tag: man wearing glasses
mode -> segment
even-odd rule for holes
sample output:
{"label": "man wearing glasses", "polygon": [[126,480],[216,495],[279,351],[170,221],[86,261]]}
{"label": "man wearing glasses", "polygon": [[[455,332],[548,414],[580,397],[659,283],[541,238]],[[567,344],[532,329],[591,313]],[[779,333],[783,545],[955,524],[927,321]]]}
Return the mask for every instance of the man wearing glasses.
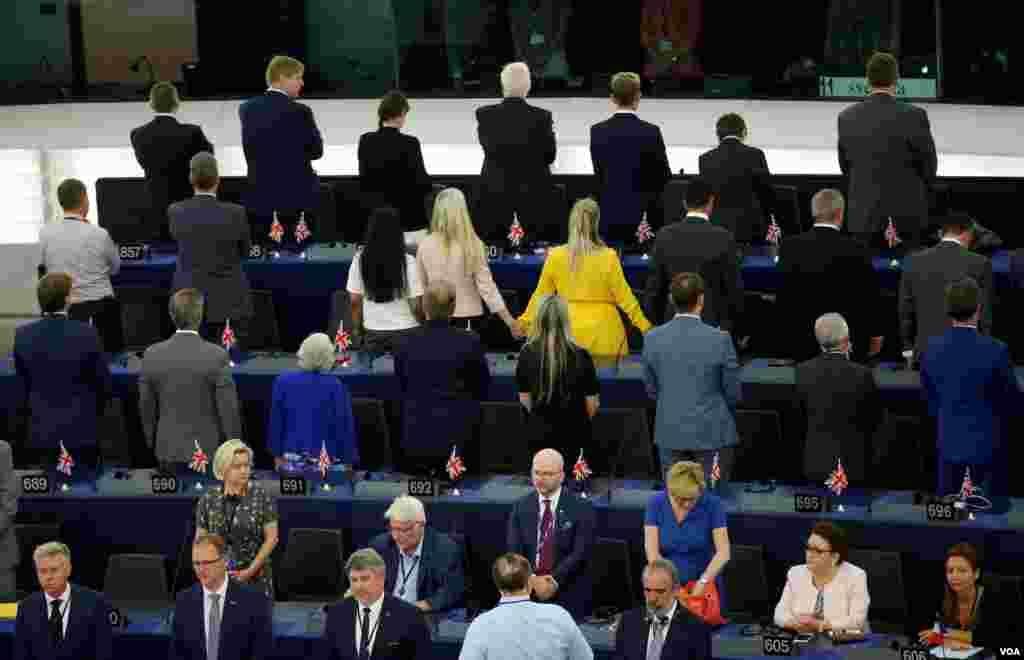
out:
{"label": "man wearing glasses", "polygon": [[246,585],[229,581],[227,574],[228,568],[224,557],[225,541],[218,534],[203,534],[196,537],[192,550],[192,562],[199,583],[177,595],[169,660],[260,660],[273,655],[272,604],[264,593]]}
{"label": "man wearing glasses", "polygon": [[423,611],[442,611],[458,606],[463,600],[465,585],[462,549],[450,536],[427,527],[423,503],[410,495],[397,497],[385,513],[390,530],[372,539],[370,546],[377,551],[386,563],[386,575],[385,592],[416,606]]}

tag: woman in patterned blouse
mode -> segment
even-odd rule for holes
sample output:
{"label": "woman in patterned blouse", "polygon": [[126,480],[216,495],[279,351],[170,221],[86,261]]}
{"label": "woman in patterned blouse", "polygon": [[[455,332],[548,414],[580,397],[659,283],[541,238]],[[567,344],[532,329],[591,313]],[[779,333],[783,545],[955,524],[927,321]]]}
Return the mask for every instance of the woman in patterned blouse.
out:
{"label": "woman in patterned blouse", "polygon": [[273,580],[270,557],[278,541],[278,516],[274,500],[258,483],[250,482],[253,454],[252,450],[239,440],[229,440],[220,446],[214,458],[214,476],[223,481],[223,487],[210,489],[198,502],[196,512],[196,536],[211,533],[220,535],[225,539],[230,576],[234,579],[261,589],[273,600]]}

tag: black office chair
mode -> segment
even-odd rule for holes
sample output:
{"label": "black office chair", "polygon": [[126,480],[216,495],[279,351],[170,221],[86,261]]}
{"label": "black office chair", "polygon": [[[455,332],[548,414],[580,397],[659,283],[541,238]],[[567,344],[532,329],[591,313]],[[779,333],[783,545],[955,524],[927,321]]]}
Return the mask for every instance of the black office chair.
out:
{"label": "black office chair", "polygon": [[394,466],[395,462],[392,450],[390,429],[383,403],[379,400],[366,398],[352,398],[352,405],[353,414],[355,418],[361,468],[372,471],[387,470]]}
{"label": "black office chair", "polygon": [[[648,478],[655,475],[655,465],[652,438],[647,420],[646,409],[640,408],[600,408],[592,423],[594,452],[587,456],[588,462],[597,476],[624,476],[636,478]],[[566,460],[575,460],[575,457],[566,457]]]}
{"label": "black office chair", "polygon": [[14,531],[19,553],[21,560],[16,569],[16,588],[19,599],[37,590],[39,585],[34,562],[32,558],[35,548],[47,542],[60,540],[60,532],[61,526],[59,522],[45,522],[19,523],[15,522]]}
{"label": "black office chair", "polygon": [[636,601],[636,596],[632,574],[628,544],[623,539],[599,538],[595,539],[586,569],[592,581],[594,611],[609,608],[617,612],[621,612],[631,609]]}
{"label": "black office chair", "polygon": [[519,402],[498,402],[484,401],[481,405],[481,415],[482,419],[479,450],[480,472],[484,474],[502,473],[511,474],[520,474],[527,470],[531,460],[526,430],[526,421],[523,409]]}
{"label": "black office chair", "polygon": [[776,220],[783,232],[783,240],[788,236],[794,236],[811,228],[810,218],[805,223],[800,212],[798,192],[796,186],[773,184],[771,187],[775,196],[775,207],[774,211]]}
{"label": "black office chair", "polygon": [[869,617],[873,632],[884,633],[901,633],[905,632],[908,611],[901,555],[897,552],[874,549],[858,549],[850,548],[848,558],[849,562],[867,572],[868,590],[871,599]]}
{"label": "black office chair", "polygon": [[770,599],[767,583],[764,550],[763,546],[730,545],[731,558],[723,573],[723,588],[725,592],[729,619],[735,622],[759,622],[771,616],[772,603]]}
{"label": "black office chair", "polygon": [[1024,578],[1017,576],[1003,575],[992,573],[984,573],[981,583],[988,584],[993,591],[998,592],[1000,599],[1004,604],[1007,612],[1020,612],[1024,604]]}
{"label": "black office chair", "polygon": [[133,609],[144,608],[162,608],[171,602],[166,565],[166,557],[161,554],[114,554],[109,557],[104,582],[103,592],[116,607]]}
{"label": "black office chair", "polygon": [[279,600],[324,602],[338,600],[344,589],[343,566],[344,548],[340,529],[295,528],[290,531],[283,559],[278,574],[277,582],[280,593]]}
{"label": "black office chair", "polygon": [[664,211],[665,225],[678,220],[685,216],[687,209],[685,199],[687,188],[687,182],[679,178],[673,178],[666,185],[662,195],[662,203]]}
{"label": "black office chair", "polygon": [[167,312],[168,292],[162,289],[153,287],[118,287],[116,294],[121,304],[122,326],[124,330],[126,351],[143,351],[150,346],[167,338],[171,333],[169,314]]}
{"label": "black office chair", "polygon": [[251,296],[254,313],[249,325],[249,335],[246,341],[246,349],[254,351],[280,351],[282,348],[278,320],[272,292],[268,290],[251,290]]}
{"label": "black office chair", "polygon": [[197,580],[193,569],[191,552],[195,535],[194,520],[190,518],[185,521],[183,539],[179,547],[172,588],[174,593],[190,587]]}
{"label": "black office chair", "polygon": [[[782,459],[777,455],[782,442],[781,420],[778,411],[755,409],[737,409],[735,416],[739,444],[736,451],[735,462],[733,468],[732,481],[752,481],[778,478],[780,475],[775,468],[777,462]],[[785,460],[792,459],[787,456]]]}

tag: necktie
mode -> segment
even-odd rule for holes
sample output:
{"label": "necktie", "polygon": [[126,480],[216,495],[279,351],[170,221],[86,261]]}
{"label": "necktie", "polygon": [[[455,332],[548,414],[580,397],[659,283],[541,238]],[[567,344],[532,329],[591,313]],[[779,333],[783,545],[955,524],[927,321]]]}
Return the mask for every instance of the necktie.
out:
{"label": "necktie", "polygon": [[359,657],[360,660],[368,660],[370,653],[369,654],[370,640],[370,610],[368,607],[364,607],[361,625],[361,635]]}
{"label": "necktie", "polygon": [[554,549],[552,541],[553,514],[551,508],[551,500],[547,498],[543,500],[544,504],[544,509],[542,518],[540,534],[541,536],[540,547],[538,551],[539,558],[537,564],[537,575],[546,575],[550,574],[553,568],[554,560]]}
{"label": "necktie", "polygon": [[817,619],[824,619],[824,607],[823,590],[819,590],[817,594],[816,601],[813,613],[813,617]]}
{"label": "necktie", "polygon": [[55,599],[51,604],[51,611],[49,619],[50,632],[54,643],[60,643],[63,639],[63,621],[60,607],[64,602],[60,599]]}
{"label": "necktie", "polygon": [[219,603],[221,596],[218,594],[209,594],[209,601],[208,627],[207,636],[207,660],[217,660],[219,648],[219,638],[221,619]]}
{"label": "necktie", "polygon": [[667,617],[661,616],[654,619],[651,624],[651,639],[648,647],[647,656],[647,660],[660,660],[663,648],[664,640],[664,633],[667,622]]}

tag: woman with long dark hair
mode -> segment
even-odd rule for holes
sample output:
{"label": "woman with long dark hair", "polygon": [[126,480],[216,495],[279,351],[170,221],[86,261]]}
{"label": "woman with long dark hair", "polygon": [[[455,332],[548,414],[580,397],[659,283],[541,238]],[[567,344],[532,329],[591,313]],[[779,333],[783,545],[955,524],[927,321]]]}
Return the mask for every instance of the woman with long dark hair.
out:
{"label": "woman with long dark hair", "polygon": [[350,295],[355,338],[362,350],[372,353],[391,352],[402,336],[418,326],[421,320],[420,299],[423,293],[414,258],[407,254],[397,211],[389,206],[374,210],[367,228],[364,247],[354,256],[349,270],[346,288]]}

